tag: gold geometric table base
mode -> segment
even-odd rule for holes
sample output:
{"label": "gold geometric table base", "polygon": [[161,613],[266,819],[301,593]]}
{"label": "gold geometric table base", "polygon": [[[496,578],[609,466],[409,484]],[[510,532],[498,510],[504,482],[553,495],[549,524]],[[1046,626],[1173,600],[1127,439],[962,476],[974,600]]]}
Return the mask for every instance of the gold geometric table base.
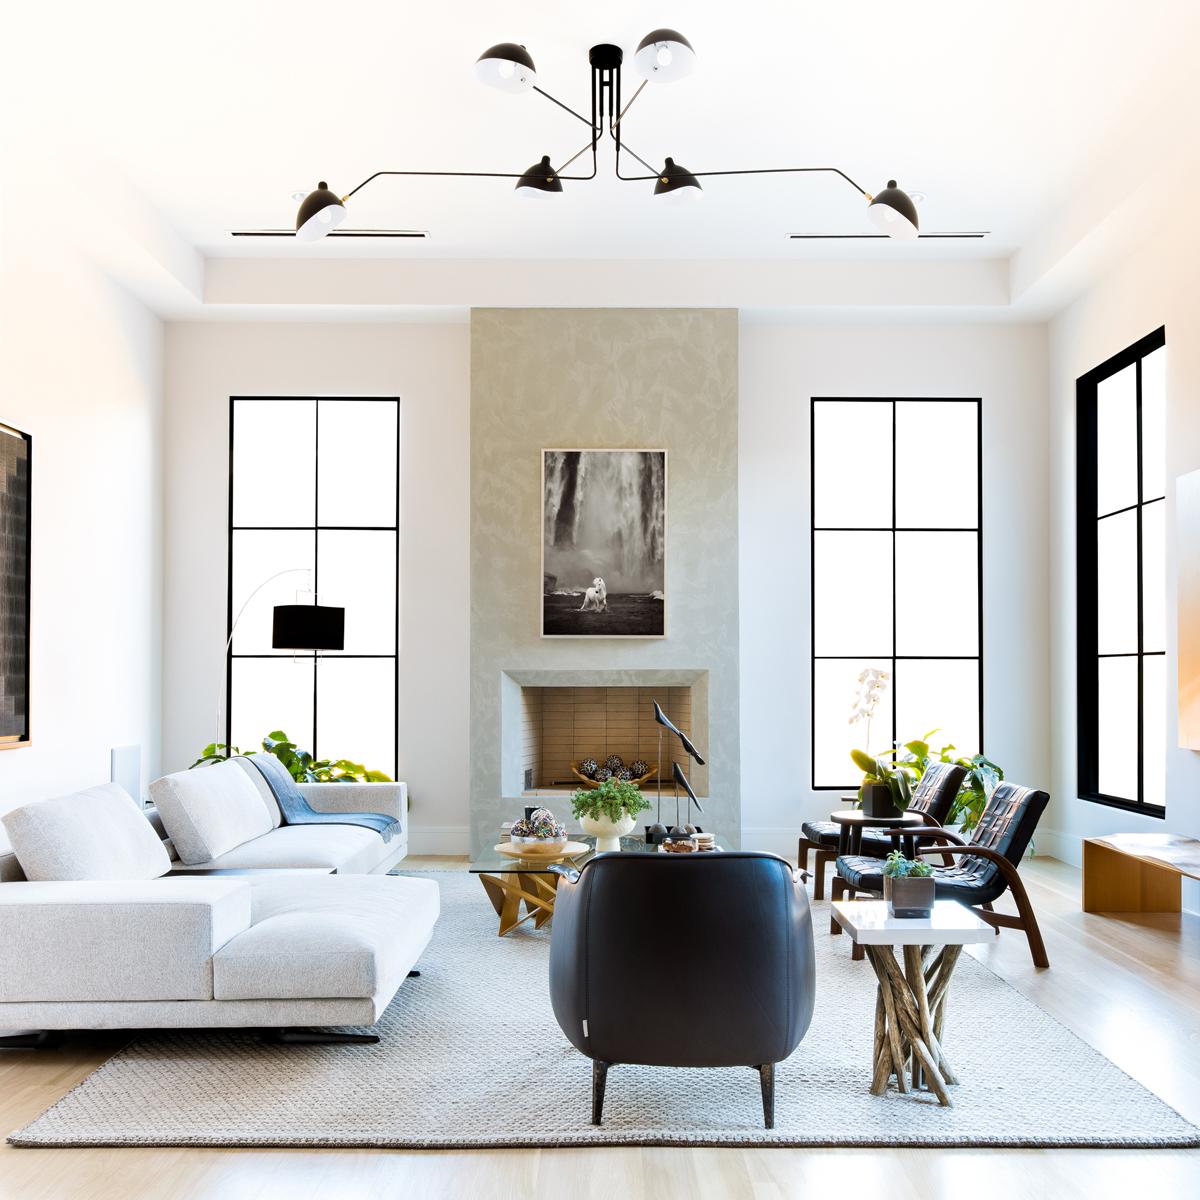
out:
{"label": "gold geometric table base", "polygon": [[903,946],[904,970],[899,965],[890,946],[865,945],[865,949],[878,980],[871,1094],[884,1095],[893,1076],[901,1093],[927,1088],[943,1106],[952,1106],[946,1087],[959,1083],[941,1047],[949,981],[963,947],[959,945],[931,946]]}
{"label": "gold geometric table base", "polygon": [[[536,929],[544,926],[553,915],[558,875],[515,872],[496,874],[480,874],[479,878],[499,918],[499,936],[504,936],[532,917]],[[527,911],[521,916],[522,902]]]}

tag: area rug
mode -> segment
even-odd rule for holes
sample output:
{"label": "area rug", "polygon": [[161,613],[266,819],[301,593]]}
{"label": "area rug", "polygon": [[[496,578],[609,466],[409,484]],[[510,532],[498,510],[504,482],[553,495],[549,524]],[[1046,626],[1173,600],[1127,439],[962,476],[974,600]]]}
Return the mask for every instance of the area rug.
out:
{"label": "area rug", "polygon": [[267,1046],[244,1032],[145,1035],[110,1059],[65,1097],[9,1139],[16,1146],[231,1146],[450,1148],[596,1145],[1054,1147],[1175,1147],[1200,1145],[1200,1131],[983,965],[964,955],[957,970],[947,1014],[947,1050],[961,1079],[948,1110],[926,1095],[873,1097],[868,1091],[875,981],[868,964],[850,961],[848,938],[829,938],[826,905],[815,905],[818,988],[814,1021],[793,1057],[777,1069],[777,1128],[763,1130],[757,1073],[747,1069],[668,1069],[622,1066],[610,1071],[603,1127],[590,1125],[590,1063],[567,1044],[553,1017],[546,990],[549,931],[524,928],[505,938],[496,937],[496,918],[477,880],[463,872],[430,873],[441,885],[443,914],[417,979],[406,982],[378,1026],[379,1046]]}

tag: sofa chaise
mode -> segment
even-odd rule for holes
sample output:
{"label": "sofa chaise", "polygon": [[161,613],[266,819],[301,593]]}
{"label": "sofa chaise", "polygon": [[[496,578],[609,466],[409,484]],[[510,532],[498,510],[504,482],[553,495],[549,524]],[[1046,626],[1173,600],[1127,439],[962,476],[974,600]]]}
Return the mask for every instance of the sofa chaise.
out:
{"label": "sofa chaise", "polygon": [[[438,887],[432,880],[377,874],[397,848],[373,831],[346,826],[279,826],[243,771],[262,816],[233,811],[249,798],[232,773],[241,771],[234,762],[190,773],[203,779],[203,796],[185,785],[153,786],[161,808],[152,821],[116,784],[108,784],[15,810],[1,817],[13,851],[0,854],[0,1031],[143,1028],[254,1027],[282,1040],[375,1041],[374,1035],[307,1032],[310,1026],[370,1026],[380,1017],[421,956],[439,915]],[[201,859],[192,866],[236,874],[180,874],[170,851]],[[357,812],[369,807],[358,788],[394,785],[336,785]],[[285,836],[290,829],[319,830],[329,841],[325,847]],[[38,1035],[25,1035],[8,1045],[33,1044]],[[385,847],[362,848],[366,836]],[[346,829],[365,838],[338,838]]]}

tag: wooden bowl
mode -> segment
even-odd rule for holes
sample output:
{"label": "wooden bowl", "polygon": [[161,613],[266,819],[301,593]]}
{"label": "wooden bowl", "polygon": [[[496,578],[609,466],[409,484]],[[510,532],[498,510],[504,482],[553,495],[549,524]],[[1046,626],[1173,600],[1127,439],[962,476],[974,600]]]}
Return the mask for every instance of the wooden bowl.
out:
{"label": "wooden bowl", "polygon": [[[570,762],[571,769],[577,780],[581,782],[586,788],[597,789],[600,785],[600,781],[593,780],[579,771],[577,762]],[[658,768],[658,763],[649,766],[648,771],[642,776],[629,781],[640,787],[655,778]]]}
{"label": "wooden bowl", "polygon": [[587,844],[572,840],[564,842],[554,842],[544,846],[528,843],[518,843],[506,842],[495,845],[494,850],[506,856],[531,862],[535,861],[552,862],[586,853],[589,848]]}

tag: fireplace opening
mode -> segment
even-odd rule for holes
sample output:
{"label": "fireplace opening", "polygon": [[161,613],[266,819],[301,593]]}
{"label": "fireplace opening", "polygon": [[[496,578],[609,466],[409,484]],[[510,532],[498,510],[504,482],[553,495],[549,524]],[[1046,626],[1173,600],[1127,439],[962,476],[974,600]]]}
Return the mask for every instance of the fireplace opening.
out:
{"label": "fireplace opening", "polygon": [[671,720],[690,737],[696,737],[693,707],[693,689],[689,686],[525,686],[521,688],[521,768],[525,795],[570,794],[582,785],[571,766],[592,758],[602,765],[609,756],[617,755],[627,767],[639,760],[658,770],[642,785],[646,791],[656,787],[659,780],[673,788],[672,763],[678,760],[699,796],[708,795],[708,770],[690,760],[676,738],[655,722],[653,705],[656,700]]}

